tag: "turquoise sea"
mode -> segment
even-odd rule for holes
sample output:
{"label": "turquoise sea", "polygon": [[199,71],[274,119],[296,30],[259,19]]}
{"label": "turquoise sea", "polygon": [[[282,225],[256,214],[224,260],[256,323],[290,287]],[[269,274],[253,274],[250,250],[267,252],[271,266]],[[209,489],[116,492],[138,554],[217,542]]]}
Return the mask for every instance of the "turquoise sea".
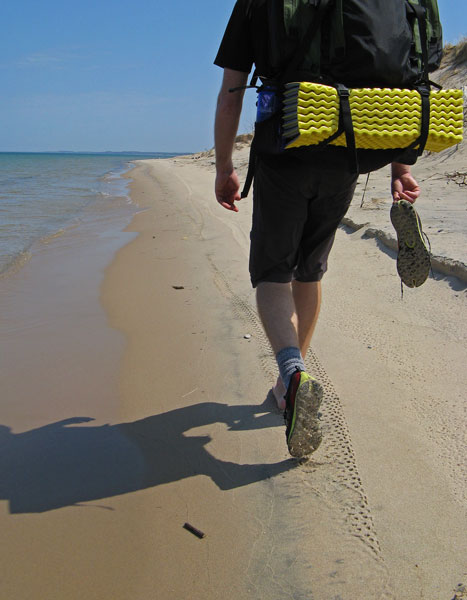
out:
{"label": "turquoise sea", "polygon": [[99,218],[106,211],[130,211],[130,202],[127,190],[127,180],[121,176],[132,167],[131,161],[147,158],[167,158],[177,154],[157,153],[152,154],[80,153],[0,153],[0,274],[5,273],[11,267],[19,264],[33,254],[35,245],[91,219]]}

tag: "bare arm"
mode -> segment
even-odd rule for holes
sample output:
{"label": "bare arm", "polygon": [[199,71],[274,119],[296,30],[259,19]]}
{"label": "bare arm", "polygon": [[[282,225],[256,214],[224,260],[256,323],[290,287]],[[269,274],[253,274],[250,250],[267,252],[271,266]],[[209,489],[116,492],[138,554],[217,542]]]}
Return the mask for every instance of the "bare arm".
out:
{"label": "bare arm", "polygon": [[217,201],[226,209],[238,212],[235,202],[240,200],[239,183],[237,175],[233,167],[232,154],[242,108],[244,90],[229,93],[229,89],[246,85],[248,74],[230,69],[224,69],[224,77],[218,98],[215,122],[216,181],[215,190]]}
{"label": "bare arm", "polygon": [[411,169],[409,165],[394,162],[391,166],[391,189],[394,203],[402,199],[406,200],[412,203],[414,203],[420,194],[420,188],[417,182],[411,173]]}

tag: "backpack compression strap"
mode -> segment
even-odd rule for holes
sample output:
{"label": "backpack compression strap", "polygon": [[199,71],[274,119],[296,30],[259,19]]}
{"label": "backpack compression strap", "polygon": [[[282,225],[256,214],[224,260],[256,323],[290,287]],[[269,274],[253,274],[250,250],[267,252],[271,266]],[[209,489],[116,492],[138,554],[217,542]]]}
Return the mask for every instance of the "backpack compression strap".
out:
{"label": "backpack compression strap", "polygon": [[421,3],[424,5],[414,4],[408,1],[411,10],[414,14],[418,22],[420,37],[422,56],[422,72],[423,84],[415,87],[420,94],[421,98],[421,124],[420,135],[416,142],[411,147],[418,146],[417,151],[418,157],[423,153],[429,134],[430,106],[430,87],[431,83],[429,79],[428,38],[427,33],[426,18],[427,10],[424,2]]}
{"label": "backpack compression strap", "polygon": [[355,136],[352,119],[350,104],[350,90],[342,84],[339,83],[335,86],[339,96],[340,104],[340,124],[345,134],[348,157],[350,170],[354,173],[359,173]]}
{"label": "backpack compression strap", "polygon": [[410,10],[415,16],[418,23],[420,38],[422,57],[423,81],[427,83],[429,82],[429,70],[428,47],[428,41],[426,19],[427,10],[424,5],[414,4],[407,0],[407,4]]}

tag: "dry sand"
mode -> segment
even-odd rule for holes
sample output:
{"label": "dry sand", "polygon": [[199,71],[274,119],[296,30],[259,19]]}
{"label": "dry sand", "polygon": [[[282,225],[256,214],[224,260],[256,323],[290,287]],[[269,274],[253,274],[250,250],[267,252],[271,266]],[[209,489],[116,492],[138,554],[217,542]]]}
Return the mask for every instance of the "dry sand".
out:
{"label": "dry sand", "polygon": [[[162,394],[157,413],[177,408],[192,412],[190,434],[211,437],[183,450],[191,455],[191,470],[202,475],[181,481],[164,499],[172,506],[179,493],[184,499],[177,515],[159,515],[165,526],[179,534],[169,546],[189,569],[190,577],[172,589],[174,573],[169,569],[158,581],[166,581],[166,597],[218,597],[350,599],[397,598],[453,598],[455,586],[467,577],[465,425],[466,303],[465,287],[459,280],[435,274],[420,290],[407,290],[402,301],[392,251],[383,252],[374,239],[340,230],[324,289],[325,298],[322,316],[307,363],[326,387],[324,408],[325,442],[309,463],[298,467],[288,461],[280,416],[275,414],[267,390],[275,375],[275,365],[260,327],[246,271],[251,203],[245,199],[237,216],[218,208],[212,196],[213,171],[210,156],[141,163],[134,174],[133,196],[143,206],[156,205],[137,216],[132,228],[142,233],[119,256],[108,272],[104,303],[110,311],[111,322],[130,338],[123,371],[124,420],[134,420],[155,412],[155,397]],[[186,532],[176,530],[185,518],[209,533],[194,556],[186,549]],[[212,424],[203,421],[206,401],[228,405],[234,423],[219,414]],[[229,491],[211,469],[217,460],[227,461],[233,489]],[[256,465],[259,477],[246,486],[240,471],[234,475],[237,465]],[[120,288],[124,272],[128,278],[124,302]],[[154,489],[154,502],[161,506],[161,492]],[[245,149],[239,150],[238,162],[245,162]],[[391,203],[386,192],[386,218]]]}
{"label": "dry sand", "polygon": [[[465,394],[467,375],[467,299],[464,281],[466,209],[465,189],[444,173],[466,171],[464,146],[447,156],[426,158],[414,170],[424,184],[418,207],[441,266],[456,268],[457,278],[436,270],[422,288],[400,292],[394,252],[381,242],[390,231],[387,169],[372,176],[362,210],[358,192],[347,222],[367,226],[339,229],[325,282],[323,311],[306,363],[326,388],[323,409],[324,442],[308,463],[298,464],[287,456],[283,423],[268,392],[277,369],[258,320],[247,270],[251,199],[242,200],[238,215],[219,208],[213,196],[214,170],[210,153],[161,161],[141,161],[132,173],[131,196],[141,209],[124,235],[130,240],[106,270],[99,304],[96,292],[103,261],[117,238],[96,245],[91,238],[80,253],[69,236],[53,242],[42,257],[36,258],[0,288],[1,317],[16,317],[15,326],[3,330],[9,354],[2,368],[4,401],[0,431],[2,474],[0,600],[199,600],[276,599],[311,600],[448,600],[467,597],[457,584],[467,584],[466,445]],[[248,148],[240,143],[235,162],[244,174]],[[187,521],[207,534],[200,540],[182,527]]]}

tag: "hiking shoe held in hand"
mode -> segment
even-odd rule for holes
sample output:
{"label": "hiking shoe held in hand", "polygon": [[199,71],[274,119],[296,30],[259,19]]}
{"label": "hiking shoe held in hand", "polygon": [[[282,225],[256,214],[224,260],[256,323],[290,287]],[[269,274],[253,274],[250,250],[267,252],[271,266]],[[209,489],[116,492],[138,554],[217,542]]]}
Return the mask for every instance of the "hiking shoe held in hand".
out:
{"label": "hiking shoe held in hand", "polygon": [[289,452],[294,458],[302,458],[309,455],[317,449],[321,442],[322,437],[318,414],[323,392],[321,385],[305,371],[297,371],[292,376],[286,395],[286,408],[284,414],[286,425],[286,436]]}
{"label": "hiking shoe held in hand", "polygon": [[408,287],[412,288],[421,286],[426,280],[429,274],[431,266],[430,253],[425,243],[420,219],[412,203],[405,200],[400,200],[392,204],[390,215],[391,221],[396,231],[398,242],[397,270],[402,282]]}

